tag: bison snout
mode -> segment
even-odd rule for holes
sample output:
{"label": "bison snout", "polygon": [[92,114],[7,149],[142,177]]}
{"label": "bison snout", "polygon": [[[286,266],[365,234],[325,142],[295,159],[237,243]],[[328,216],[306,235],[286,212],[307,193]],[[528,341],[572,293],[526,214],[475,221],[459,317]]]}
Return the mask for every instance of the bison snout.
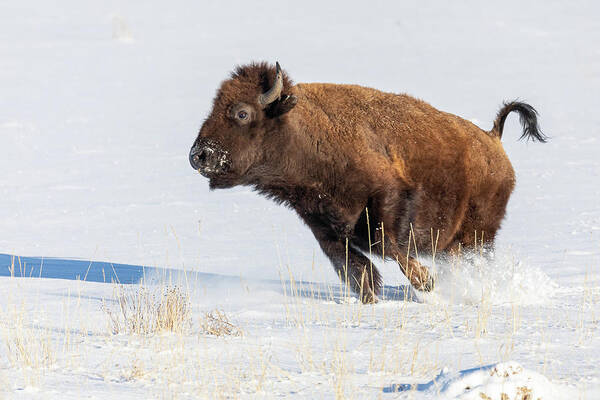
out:
{"label": "bison snout", "polygon": [[193,168],[197,170],[205,166],[210,153],[212,153],[212,150],[208,149],[200,149],[199,151],[195,152],[194,151],[190,152],[190,158],[189,156],[190,163],[192,167]]}
{"label": "bison snout", "polygon": [[227,172],[230,164],[227,151],[222,150],[216,143],[206,142],[198,145],[194,145],[191,150],[189,156],[189,160],[192,167],[203,175],[208,177],[217,174]]}

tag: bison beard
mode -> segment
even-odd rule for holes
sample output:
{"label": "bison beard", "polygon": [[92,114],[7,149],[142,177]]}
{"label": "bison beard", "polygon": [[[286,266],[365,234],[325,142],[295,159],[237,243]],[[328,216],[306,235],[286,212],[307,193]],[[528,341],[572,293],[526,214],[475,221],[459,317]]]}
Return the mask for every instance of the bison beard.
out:
{"label": "bison beard", "polygon": [[425,291],[433,290],[434,282],[427,269],[415,259],[417,249],[422,254],[437,252],[450,253],[480,245],[493,246],[494,238],[504,216],[507,202],[515,184],[514,172],[500,142],[506,116],[513,111],[518,112],[524,130],[523,137],[544,142],[545,138],[537,126],[537,111],[525,103],[513,102],[505,104],[499,112],[491,131],[487,132],[460,117],[439,111],[424,102],[403,94],[391,94],[360,86],[310,83],[294,85],[280,67],[260,63],[238,67],[229,79],[223,82],[214,100],[212,112],[203,125],[190,153],[190,165],[209,179],[211,189],[247,185],[268,197],[294,209],[311,230],[341,279],[355,291],[363,302],[376,302],[382,287],[381,274],[364,253],[379,255],[396,261],[414,288]]}

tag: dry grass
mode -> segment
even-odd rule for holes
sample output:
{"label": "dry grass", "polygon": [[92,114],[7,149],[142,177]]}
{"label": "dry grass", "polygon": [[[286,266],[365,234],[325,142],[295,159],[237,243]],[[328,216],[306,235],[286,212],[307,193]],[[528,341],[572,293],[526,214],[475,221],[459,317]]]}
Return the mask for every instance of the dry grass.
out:
{"label": "dry grass", "polygon": [[11,321],[5,325],[3,331],[3,337],[7,350],[8,359],[14,367],[23,367],[35,370],[44,369],[51,367],[55,360],[55,350],[51,340],[51,336],[48,331],[25,320],[26,314],[23,309],[12,314],[7,321]]}
{"label": "dry grass", "polygon": [[55,365],[57,352],[55,344],[52,340],[52,335],[49,329],[43,327],[37,322],[38,318],[31,315],[23,305],[19,307],[9,305],[6,310],[0,309],[0,338],[4,345],[5,351],[0,350],[0,355],[4,353],[11,368],[22,371],[20,377],[25,385],[39,388],[42,376]]}
{"label": "dry grass", "polygon": [[184,333],[188,331],[191,325],[191,311],[189,294],[181,290],[178,286],[157,288],[153,289],[143,285],[131,288],[120,285],[115,288],[115,299],[118,305],[118,310],[113,310],[104,305],[104,310],[109,317],[110,325],[112,333],[117,334],[122,333],[144,335],[163,332],[169,332]]}
{"label": "dry grass", "polygon": [[211,335],[219,337],[222,336],[242,336],[243,333],[241,329],[232,323],[224,312],[220,310],[212,310],[214,311],[207,312],[199,319],[199,332],[203,334]]}
{"label": "dry grass", "polygon": [[[168,286],[152,288],[143,285],[132,287],[120,285],[115,288],[114,300],[118,306],[115,310],[104,304],[103,308],[109,318],[110,331],[114,334],[123,333],[127,334],[148,335],[163,332],[172,332],[182,334],[190,333],[192,326],[192,317],[190,295],[177,286]],[[216,336],[242,336],[242,330],[232,322],[224,311],[216,309],[199,316],[198,333]]]}
{"label": "dry grass", "polygon": [[[525,386],[517,387],[517,392],[514,398],[512,399],[506,393],[502,392],[500,395],[500,400],[530,400],[534,400],[531,389]],[[482,392],[479,393],[479,398],[483,400],[494,400],[493,398]],[[542,400],[538,398],[537,400]]]}

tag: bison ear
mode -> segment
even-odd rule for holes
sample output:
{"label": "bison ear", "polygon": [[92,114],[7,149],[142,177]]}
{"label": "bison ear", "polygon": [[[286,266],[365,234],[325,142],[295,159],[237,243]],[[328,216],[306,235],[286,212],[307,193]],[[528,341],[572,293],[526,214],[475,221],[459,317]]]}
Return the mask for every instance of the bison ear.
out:
{"label": "bison ear", "polygon": [[269,117],[274,118],[282,115],[288,112],[295,107],[299,99],[294,95],[288,95],[282,94],[280,99],[274,102],[267,108],[266,112]]}

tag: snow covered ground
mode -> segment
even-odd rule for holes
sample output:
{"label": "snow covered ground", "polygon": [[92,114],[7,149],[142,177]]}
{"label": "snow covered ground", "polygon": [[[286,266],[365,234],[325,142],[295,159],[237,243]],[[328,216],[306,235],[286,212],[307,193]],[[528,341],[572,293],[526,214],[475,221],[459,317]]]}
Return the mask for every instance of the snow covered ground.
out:
{"label": "snow covered ground", "polygon": [[[0,397],[67,398],[229,397],[470,398],[515,398],[523,387],[532,390],[531,398],[600,398],[600,338],[600,160],[600,6],[593,2],[397,2],[169,2],[108,1],[89,4],[67,0],[57,3],[0,2],[0,253],[41,258],[23,260],[0,257]],[[552,138],[547,145],[517,142],[521,128],[513,115],[505,127],[504,144],[517,173],[518,183],[499,237],[497,261],[436,265],[440,278],[434,295],[413,295],[395,264],[381,266],[387,290],[386,302],[366,307],[349,300],[311,234],[292,213],[243,188],[209,193],[207,182],[190,168],[186,157],[219,83],[236,64],[254,60],[279,61],[296,82],[320,81],[361,84],[393,92],[407,92],[489,129],[502,100],[521,98],[538,108],[542,129]],[[118,307],[114,285],[99,278],[112,263],[117,274],[147,269],[154,291],[177,282],[191,300],[191,326],[184,332],[150,335],[112,334],[108,310]],[[244,335],[216,337],[201,332],[203,313],[222,309]],[[97,279],[81,283],[81,267]],[[91,260],[108,261],[96,269]],[[186,270],[186,274],[173,277],[173,270]],[[49,262],[45,273],[41,256]]]}

